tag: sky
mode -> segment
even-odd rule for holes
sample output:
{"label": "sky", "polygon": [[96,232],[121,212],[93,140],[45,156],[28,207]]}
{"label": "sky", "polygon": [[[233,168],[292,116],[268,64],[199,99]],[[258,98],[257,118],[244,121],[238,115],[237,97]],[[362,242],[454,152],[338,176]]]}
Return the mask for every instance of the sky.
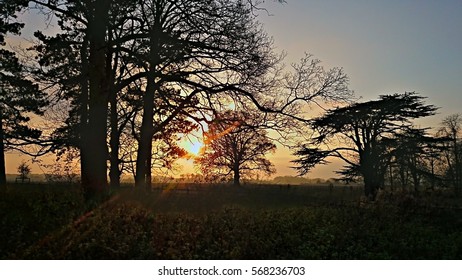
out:
{"label": "sky", "polygon": [[[428,98],[428,103],[441,107],[438,114],[423,121],[422,126],[437,127],[443,118],[448,115],[462,112],[462,0],[456,0],[311,0],[288,0],[283,5],[271,0],[266,0],[263,6],[267,8],[269,14],[261,12],[259,19],[267,33],[273,37],[277,51],[287,51],[287,64],[298,61],[307,52],[321,60],[326,68],[342,67],[350,79],[350,88],[365,101],[378,98],[379,95],[415,91]],[[279,175],[296,175],[290,168],[290,151],[281,149],[270,157],[275,164]],[[332,170],[340,165],[318,167],[307,176],[325,178],[334,177]],[[7,167],[10,174],[15,172],[19,160],[17,154]]]}
{"label": "sky", "polygon": [[377,98],[381,94],[409,91],[415,91],[429,98],[429,102],[442,108],[441,113],[458,113],[462,102],[462,1],[458,0],[429,1],[393,0],[384,1],[364,0],[319,0],[315,1],[287,0],[287,4],[282,5],[270,2],[267,5],[272,15],[259,17],[269,34],[273,36],[276,46],[281,50],[287,51],[289,60],[297,61],[306,51],[324,62],[327,67],[343,67],[350,78],[350,87],[365,100]]}
{"label": "sky", "polygon": [[[462,1],[458,0],[433,1],[429,0],[389,0],[385,1],[371,0],[287,0],[285,5],[266,0],[265,4],[271,16],[263,15],[259,18],[265,29],[273,38],[277,49],[287,51],[287,62],[296,62],[306,53],[312,54],[323,62],[324,67],[342,67],[350,79],[350,88],[365,101],[378,98],[379,95],[415,91],[428,98],[427,102],[441,108],[437,115],[423,120],[421,126],[437,127],[445,116],[462,112]],[[275,155],[276,167],[280,173],[296,174],[288,168],[289,154],[285,150]],[[327,178],[336,176],[331,171],[340,165],[335,164],[314,169],[308,176]]]}

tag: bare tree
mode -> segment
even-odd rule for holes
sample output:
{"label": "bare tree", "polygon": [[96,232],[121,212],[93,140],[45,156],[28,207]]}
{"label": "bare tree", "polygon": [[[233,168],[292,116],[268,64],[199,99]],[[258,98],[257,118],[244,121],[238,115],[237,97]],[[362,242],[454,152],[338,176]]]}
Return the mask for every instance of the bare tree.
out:
{"label": "bare tree", "polygon": [[261,172],[269,175],[275,172],[273,164],[266,158],[266,154],[275,150],[276,146],[268,137],[265,129],[259,126],[261,120],[257,112],[244,112],[228,111],[218,115],[216,119],[210,124],[208,130],[204,136],[204,142],[205,144],[199,157],[195,159],[195,163],[200,165],[202,172],[206,177],[213,178],[229,179],[231,174],[234,185],[240,185],[242,177],[248,177],[256,173]]}
{"label": "bare tree", "polygon": [[462,144],[461,140],[462,134],[462,115],[458,114],[454,114],[444,118],[442,123],[443,127],[439,131],[439,135],[448,139],[447,145],[445,153],[445,159],[447,167],[447,175],[457,194],[462,190]]}

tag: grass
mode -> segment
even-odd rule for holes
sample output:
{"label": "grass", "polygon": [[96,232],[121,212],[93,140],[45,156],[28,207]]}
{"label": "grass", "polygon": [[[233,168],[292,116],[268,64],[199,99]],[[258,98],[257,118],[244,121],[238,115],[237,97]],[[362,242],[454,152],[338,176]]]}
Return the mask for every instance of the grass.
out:
{"label": "grass", "polygon": [[152,192],[138,191],[126,187],[115,192],[103,203],[90,205],[84,202],[79,189],[62,186],[11,186],[0,200],[2,230],[0,234],[0,258],[7,259],[460,259],[462,255],[462,213],[457,206],[460,200],[444,196],[424,195],[417,198],[402,196],[384,196],[376,203],[361,202],[361,189],[340,187],[332,189],[323,186],[299,187],[253,185],[238,188],[222,185],[176,184],[156,187]]}

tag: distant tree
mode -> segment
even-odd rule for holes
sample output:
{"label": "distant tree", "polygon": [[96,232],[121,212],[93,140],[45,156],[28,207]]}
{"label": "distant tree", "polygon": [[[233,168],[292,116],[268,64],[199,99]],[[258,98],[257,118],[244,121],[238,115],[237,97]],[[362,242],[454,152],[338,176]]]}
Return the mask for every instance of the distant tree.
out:
{"label": "distant tree", "polygon": [[444,118],[442,123],[443,127],[439,130],[438,134],[442,137],[447,138],[446,147],[444,154],[445,162],[447,167],[446,176],[449,180],[450,184],[454,187],[456,193],[460,193],[462,190],[462,122],[462,114],[454,114]]}
{"label": "distant tree", "polygon": [[433,160],[434,161],[436,155],[435,153],[441,150],[441,145],[445,142],[443,138],[435,137],[428,135],[425,129],[410,127],[406,127],[402,132],[396,135],[394,139],[391,139],[393,143],[390,153],[392,157],[392,165],[396,171],[402,187],[405,187],[412,184],[414,191],[418,192],[424,180],[430,181],[433,187],[438,177],[435,173]]}
{"label": "distant tree", "polygon": [[377,100],[354,104],[344,107],[330,110],[323,116],[317,118],[312,121],[311,128],[318,134],[308,144],[304,144],[294,154],[300,158],[292,161],[298,165],[296,168],[300,174],[305,174],[316,165],[327,163],[326,159],[330,157],[339,158],[346,162],[351,170],[360,174],[363,179],[365,195],[370,199],[375,199],[378,190],[382,185],[387,168],[391,159],[390,148],[396,145],[396,135],[412,125],[411,120],[422,117],[433,115],[436,110],[436,106],[424,104],[424,98],[411,91],[403,94],[383,95]]}
{"label": "distant tree", "polygon": [[19,175],[20,180],[21,178],[22,184],[27,179],[29,174],[30,174],[31,170],[29,166],[24,162],[23,162],[18,166],[17,171]]}
{"label": "distant tree", "polygon": [[200,156],[194,161],[201,166],[202,173],[209,177],[224,178],[228,178],[232,175],[234,185],[240,185],[242,177],[249,176],[258,172],[262,172],[266,174],[270,174],[275,172],[273,164],[266,158],[266,154],[275,150],[276,146],[268,137],[265,130],[258,127],[258,115],[247,112],[242,112],[228,111],[219,115],[209,126],[208,130],[204,136],[204,146]]}

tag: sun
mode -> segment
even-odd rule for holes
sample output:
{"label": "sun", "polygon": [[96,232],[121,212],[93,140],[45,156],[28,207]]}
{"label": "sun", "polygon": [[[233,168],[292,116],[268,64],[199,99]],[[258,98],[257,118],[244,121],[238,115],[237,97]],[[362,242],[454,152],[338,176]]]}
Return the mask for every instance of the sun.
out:
{"label": "sun", "polygon": [[197,156],[200,154],[201,150],[203,147],[204,146],[202,142],[200,141],[196,141],[192,143],[191,142],[189,152]]}
{"label": "sun", "polygon": [[181,146],[182,147],[186,150],[188,154],[187,156],[191,158],[193,158],[198,157],[203,149],[204,145],[202,141],[199,139],[188,139],[190,140],[186,140],[182,141]]}

